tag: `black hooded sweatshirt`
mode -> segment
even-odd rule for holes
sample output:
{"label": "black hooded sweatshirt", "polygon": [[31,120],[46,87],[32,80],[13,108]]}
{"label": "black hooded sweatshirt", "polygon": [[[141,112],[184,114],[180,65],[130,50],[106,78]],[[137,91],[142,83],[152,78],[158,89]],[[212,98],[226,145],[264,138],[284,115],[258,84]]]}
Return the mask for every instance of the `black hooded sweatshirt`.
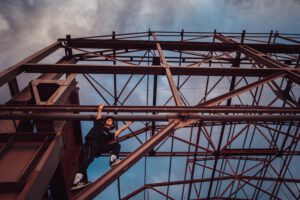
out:
{"label": "black hooded sweatshirt", "polygon": [[109,141],[114,140],[114,133],[110,132],[110,130],[109,129],[105,127],[105,123],[103,119],[99,119],[99,120],[94,121],[94,126],[89,132],[86,136],[86,140],[95,140],[100,144],[107,144]]}

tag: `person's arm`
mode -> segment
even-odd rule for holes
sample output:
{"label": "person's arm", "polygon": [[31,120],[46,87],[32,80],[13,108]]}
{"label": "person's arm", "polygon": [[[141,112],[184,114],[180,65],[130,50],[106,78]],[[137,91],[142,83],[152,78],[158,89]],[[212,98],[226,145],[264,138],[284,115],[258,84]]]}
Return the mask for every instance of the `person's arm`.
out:
{"label": "person's arm", "polygon": [[115,134],[115,138],[116,138],[125,130],[132,124],[132,121],[128,121],[127,124],[117,130],[116,130]]}
{"label": "person's arm", "polygon": [[102,112],[104,105],[102,104],[100,104],[98,108],[97,117],[96,115],[96,120],[100,120],[102,117]]}

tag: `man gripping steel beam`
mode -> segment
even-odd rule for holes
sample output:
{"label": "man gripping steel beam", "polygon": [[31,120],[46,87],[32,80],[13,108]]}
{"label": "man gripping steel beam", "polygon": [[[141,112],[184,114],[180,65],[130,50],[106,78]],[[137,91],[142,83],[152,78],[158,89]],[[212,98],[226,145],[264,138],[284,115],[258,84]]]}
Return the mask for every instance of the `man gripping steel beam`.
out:
{"label": "man gripping steel beam", "polygon": [[121,160],[118,158],[121,147],[120,143],[108,143],[115,139],[125,130],[132,124],[132,121],[128,121],[128,123],[114,132],[110,132],[115,129],[115,120],[112,116],[108,116],[103,119],[102,116],[102,112],[104,105],[100,104],[98,108],[97,117],[96,115],[96,120],[92,129],[88,133],[85,138],[85,143],[83,147],[84,151],[84,160],[80,165],[79,170],[76,174],[74,178],[73,185],[71,190],[77,190],[87,186],[92,182],[86,181],[83,174],[94,159],[95,157],[99,157],[102,153],[112,152],[111,154],[109,163],[111,167],[113,167],[118,164]]}

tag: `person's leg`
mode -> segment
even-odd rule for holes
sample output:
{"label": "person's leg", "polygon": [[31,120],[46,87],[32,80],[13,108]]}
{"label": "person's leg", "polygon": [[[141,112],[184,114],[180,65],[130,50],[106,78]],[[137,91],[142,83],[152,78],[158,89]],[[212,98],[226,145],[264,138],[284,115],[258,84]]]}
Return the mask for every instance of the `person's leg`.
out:
{"label": "person's leg", "polygon": [[94,159],[95,158],[99,148],[99,146],[97,142],[92,140],[88,140],[84,145],[84,159],[82,163],[80,165],[78,173],[76,174],[74,179],[73,184],[76,184],[82,180],[84,172],[85,172],[90,164]]}
{"label": "person's leg", "polygon": [[110,165],[114,164],[117,160],[118,162],[121,161],[117,158],[119,158],[119,154],[121,147],[122,146],[118,143],[114,143],[112,144],[107,144],[101,145],[100,149],[98,150],[102,153],[110,152],[111,151],[112,153],[110,159]]}
{"label": "person's leg", "polygon": [[115,155],[117,159],[118,157],[119,159],[120,148],[121,150],[121,145],[118,143],[116,143],[112,145],[112,155]]}

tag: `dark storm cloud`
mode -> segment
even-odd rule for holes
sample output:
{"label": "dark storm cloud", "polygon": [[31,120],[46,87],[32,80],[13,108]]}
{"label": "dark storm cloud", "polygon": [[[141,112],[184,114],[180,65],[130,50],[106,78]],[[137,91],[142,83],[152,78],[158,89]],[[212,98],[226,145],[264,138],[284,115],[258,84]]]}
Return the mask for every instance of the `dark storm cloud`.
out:
{"label": "dark storm cloud", "polygon": [[[268,32],[272,29],[282,32],[289,32],[296,33],[300,32],[299,17],[300,4],[298,0],[289,0],[285,1],[277,0],[201,0],[167,0],[163,1],[159,0],[112,0],[108,1],[102,0],[97,1],[93,0],[86,1],[78,0],[67,0],[63,1],[57,0],[48,1],[42,0],[1,0],[0,5],[0,71],[51,43],[58,38],[63,37],[67,34],[71,34],[74,37],[78,37],[94,35],[109,34],[113,31],[120,33],[128,32],[147,31],[149,27],[153,30],[164,30],[179,31],[183,28],[187,31],[212,31],[216,29],[219,31],[228,31],[239,32],[244,29],[248,32]],[[163,82],[165,87],[168,83]]]}
{"label": "dark storm cloud", "polygon": [[114,0],[108,1],[83,1],[79,0],[71,1],[60,1],[56,0],[52,1],[16,0],[10,1],[0,1],[0,19],[1,49],[0,47],[1,70],[5,66],[13,64],[20,58],[30,54],[60,37],[64,37],[66,34],[70,34],[74,37],[103,34],[108,34],[114,30],[118,32],[143,31],[147,30],[151,26],[162,29],[172,29],[173,25],[176,21],[176,10],[181,7],[182,2],[176,4],[172,1],[141,1],[137,0],[125,1]]}
{"label": "dark storm cloud", "polygon": [[271,29],[276,29],[287,32],[299,32],[299,0],[290,0],[286,1],[276,0],[201,0],[167,0],[163,1],[159,0],[113,0],[107,1],[101,0],[97,1],[93,0],[86,1],[78,0],[67,0],[63,1],[55,0],[50,1],[40,0],[5,0],[0,2],[0,40],[1,44],[0,51],[0,70],[12,64],[24,57],[39,49],[60,37],[65,37],[66,34],[71,34],[73,37],[106,34],[108,34],[115,30],[117,33],[124,32],[146,31],[149,27],[153,30],[175,30],[179,31],[183,28],[192,31],[212,31],[216,29],[220,31],[240,31],[244,29],[248,31],[260,31],[267,32]]}
{"label": "dark storm cloud", "polygon": [[[42,0],[2,0],[0,3],[0,71],[51,43],[58,38],[63,37],[67,34],[71,34],[74,37],[78,37],[94,35],[109,34],[113,31],[120,33],[128,32],[145,31],[149,28],[153,30],[164,30],[179,31],[183,28],[188,31],[212,31],[216,29],[219,31],[229,31],[239,32],[244,29],[248,32],[269,32],[271,29],[283,32],[292,32],[296,33],[300,32],[299,27],[300,7],[299,0],[289,0],[285,1],[277,0],[201,0],[167,0],[163,1],[159,0],[112,0],[108,1],[102,0],[97,1],[93,0],[86,1],[78,0],[67,0],[63,1],[57,0],[48,1]],[[167,83],[162,82],[165,88]]]}

